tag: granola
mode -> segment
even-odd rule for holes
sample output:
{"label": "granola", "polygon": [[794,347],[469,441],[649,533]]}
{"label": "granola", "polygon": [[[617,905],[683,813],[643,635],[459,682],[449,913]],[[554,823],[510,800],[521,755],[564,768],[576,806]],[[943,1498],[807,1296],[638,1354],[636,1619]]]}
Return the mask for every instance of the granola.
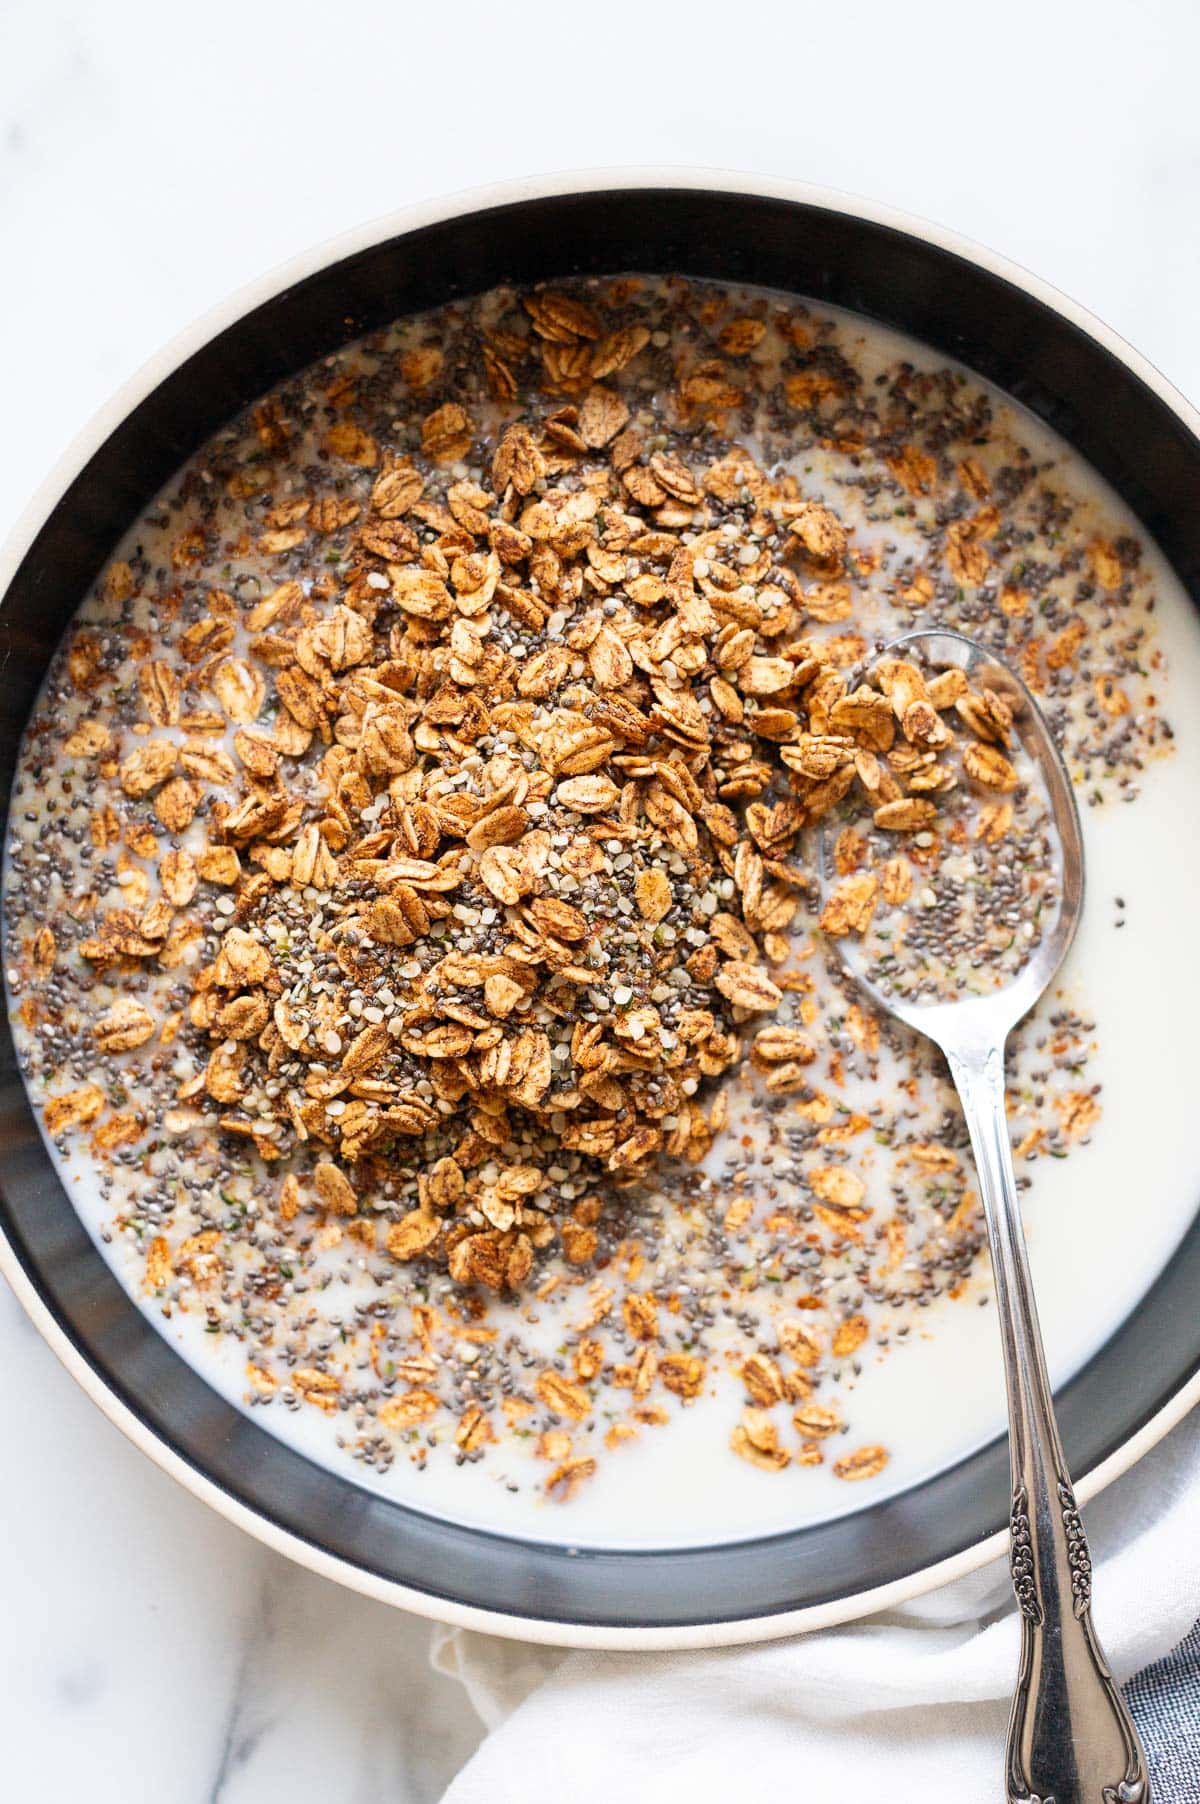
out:
{"label": "granola", "polygon": [[[854,1445],[849,1393],[864,1360],[906,1339],[914,1307],[967,1292],[982,1236],[958,1122],[937,1059],[843,987],[834,940],[922,903],[948,803],[942,745],[952,718],[989,849],[1024,829],[1021,788],[1000,700],[894,668],[863,684],[853,674],[898,627],[937,620],[983,638],[1037,690],[1086,800],[1133,795],[1144,762],[1166,749],[1140,549],[1077,512],[962,374],[897,363],[868,381],[842,326],[782,297],[630,276],[484,297],[375,333],[287,382],[213,439],[140,521],[65,639],[26,737],[6,890],[7,970],[24,1068],[58,1152],[94,1171],[109,1212],[105,1236],[136,1251],[146,1299],[244,1347],[248,1405],[330,1416],[348,1453],[375,1471],[445,1449],[461,1464],[528,1442],[546,1495],[568,1497],[610,1453],[722,1388],[743,1402],[733,1450],[764,1473],[823,1466],[848,1482],[883,1472],[888,1449]],[[1043,1080],[1013,1104],[1022,1165],[1088,1137],[1100,1108],[1085,1075],[1093,1025],[1057,1002]],[[870,826],[838,837],[839,886],[822,913],[811,854],[817,824],[865,805]]]}
{"label": "granola", "polygon": [[852,696],[857,710],[872,713],[888,743],[888,767],[930,804],[930,814],[914,828],[897,826],[897,802],[882,801],[882,789],[859,780],[838,811],[845,824],[832,840],[833,877],[819,917],[820,929],[832,939],[850,941],[865,973],[883,995],[905,1002],[925,1004],[992,992],[1010,983],[1028,963],[1057,916],[1063,852],[1043,776],[1021,742],[1013,701],[985,685],[977,694],[959,667],[934,671],[918,651],[910,658],[887,657],[874,665]]}

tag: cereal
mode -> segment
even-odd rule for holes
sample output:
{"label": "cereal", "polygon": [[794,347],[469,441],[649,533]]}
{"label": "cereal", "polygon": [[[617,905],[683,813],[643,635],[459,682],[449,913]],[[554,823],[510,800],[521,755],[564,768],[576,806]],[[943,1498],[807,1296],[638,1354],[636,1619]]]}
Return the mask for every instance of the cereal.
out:
{"label": "cereal", "polygon": [[1057,911],[1061,850],[1043,780],[1030,757],[1015,744],[1013,704],[987,686],[975,693],[960,669],[928,675],[915,663],[889,659],[869,675],[887,693],[903,734],[888,754],[888,764],[914,789],[938,798],[926,802],[913,844],[919,880],[909,859],[892,855],[892,834],[911,801],[895,801],[873,809],[869,823],[860,817],[874,799],[859,773],[862,794],[851,792],[838,808],[852,823],[842,828],[832,851],[835,871],[847,865],[846,846],[852,842],[854,873],[832,881],[818,923],[831,940],[858,940],[866,974],[886,995],[912,1003],[945,1000],[998,988],[1018,975],[1037,948]]}
{"label": "cereal", "polygon": [[[6,902],[16,1030],[46,1129],[67,1156],[90,1162],[154,1305],[240,1342],[253,1407],[327,1415],[350,1456],[383,1473],[396,1460],[502,1461],[528,1437],[537,1490],[562,1501],[605,1461],[728,1386],[746,1409],[731,1437],[751,1483],[794,1467],[853,1481],[881,1474],[888,1448],[849,1451],[855,1371],[906,1335],[914,1308],[965,1285],[983,1236],[939,1070],[844,988],[830,939],[871,940],[904,910],[912,942],[955,939],[954,867],[1027,855],[1034,826],[1012,720],[995,691],[871,654],[893,628],[932,618],[985,636],[1043,695],[1088,792],[1124,792],[1165,733],[1146,689],[1138,548],[1046,501],[1022,450],[992,432],[985,397],[956,378],[892,367],[884,384],[862,384],[842,331],[795,303],[674,282],[626,279],[488,296],[376,334],[287,383],[214,440],[157,503],[68,636],[31,727],[17,792],[30,831],[14,847]],[[1090,1135],[1100,1108],[1085,1073],[1092,1028],[1063,1008],[1046,1088],[1018,1125],[1026,1157],[1061,1156]],[[837,879],[818,907],[813,831],[835,826]],[[955,838],[959,747],[973,818]],[[897,1102],[879,1060],[901,1056],[910,1087]]]}

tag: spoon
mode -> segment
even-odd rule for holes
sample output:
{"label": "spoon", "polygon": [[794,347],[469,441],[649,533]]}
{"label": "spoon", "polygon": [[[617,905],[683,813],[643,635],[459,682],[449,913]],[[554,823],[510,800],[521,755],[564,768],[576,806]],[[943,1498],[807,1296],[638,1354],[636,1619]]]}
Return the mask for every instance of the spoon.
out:
{"label": "spoon", "polygon": [[[1005,1109],[1005,1047],[1010,1032],[1038,1001],[1056,974],[1074,937],[1084,897],[1083,843],[1072,787],[1044,719],[1025,684],[983,647],[956,633],[933,629],[909,633],[886,647],[882,657],[922,651],[935,668],[961,667],[977,691],[990,687],[1010,704],[1018,737],[1045,785],[1061,849],[1060,906],[1026,964],[995,992],[948,1001],[913,1002],[888,992],[857,967],[851,945],[839,943],[846,969],[877,1005],[938,1045],[948,1061],[969,1129],[986,1221],[1005,1365],[1011,1464],[1010,1568],[1021,1621],[1020,1661],[1007,1741],[1006,1780],[1009,1804],[1149,1804],[1150,1790],[1141,1742],[1099,1644],[1091,1619],[1092,1565],[1058,1430],[1021,1224]],[[832,831],[822,831],[818,860],[823,892],[833,880]]]}

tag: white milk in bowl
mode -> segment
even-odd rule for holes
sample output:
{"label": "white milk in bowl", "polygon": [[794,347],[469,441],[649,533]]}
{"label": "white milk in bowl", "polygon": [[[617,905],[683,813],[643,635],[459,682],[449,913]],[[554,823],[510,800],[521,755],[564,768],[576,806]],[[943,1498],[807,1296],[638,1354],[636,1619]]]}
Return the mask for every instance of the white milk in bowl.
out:
{"label": "white milk in bowl", "polygon": [[[122,1283],[170,1344],[258,1425],[360,1485],[434,1516],[571,1545],[682,1547],[778,1532],[857,1510],[946,1466],[1004,1429],[1002,1376],[974,1177],[961,1118],[938,1054],[873,1013],[818,926],[812,836],[835,791],[902,802],[894,880],[920,897],[944,831],[973,882],[972,831],[938,814],[936,759],[862,676],[882,642],[934,621],[984,640],[1036,690],[1076,782],[1088,855],[1086,912],[1067,967],[1009,1049],[1009,1118],[1052,1374],[1066,1380],[1137,1306],[1192,1219],[1200,1176],[1179,1032],[1200,999],[1194,960],[1167,958],[1184,931],[1179,870],[1200,763],[1188,696],[1200,690],[1200,628],[1178,582],[1115,495],[1028,414],[925,348],[848,315],[761,292],[629,276],[525,295],[505,290],[376,333],[301,373],[215,437],[134,525],[64,641],[30,726],[14,793],[6,866],[6,979],[22,1068],[70,1197]],[[1022,859],[1021,818],[1001,788],[982,796],[998,856]]]}

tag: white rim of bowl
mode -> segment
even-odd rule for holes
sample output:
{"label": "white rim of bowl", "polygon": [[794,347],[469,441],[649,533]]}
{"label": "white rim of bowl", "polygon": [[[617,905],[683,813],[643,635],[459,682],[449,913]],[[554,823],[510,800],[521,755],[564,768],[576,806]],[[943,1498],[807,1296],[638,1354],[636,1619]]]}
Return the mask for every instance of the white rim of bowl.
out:
{"label": "white rim of bowl", "polygon": [[[472,188],[377,217],[296,255],[244,286],[178,333],[131,376],[78,434],[19,517],[0,554],[0,594],[5,593],[21,561],[66,489],[114,429],[158,384],[212,338],[254,308],[318,270],[389,239],[467,214],[564,194],[645,188],[707,189],[795,202],[838,212],[925,240],[1019,287],[1102,345],[1159,397],[1195,436],[1200,437],[1200,414],[1150,362],[1095,316],[1051,285],[973,240],[904,212],[839,190],[728,170],[663,166],[569,171]],[[274,1551],[349,1589],[428,1619],[503,1637],[566,1647],[636,1651],[695,1649],[770,1640],[832,1626],[896,1607],[1006,1555],[1005,1531],[894,1582],[829,1602],[768,1616],[673,1627],[622,1628],[523,1618],[437,1598],[375,1575],[286,1531],[229,1495],[169,1447],[112,1391],[77,1348],[38,1294],[5,1235],[0,1231],[0,1271],[52,1351],[103,1413],[140,1451],[209,1507]],[[1134,1465],[1200,1402],[1200,1372],[1114,1453],[1079,1479],[1075,1493],[1084,1504]]]}

